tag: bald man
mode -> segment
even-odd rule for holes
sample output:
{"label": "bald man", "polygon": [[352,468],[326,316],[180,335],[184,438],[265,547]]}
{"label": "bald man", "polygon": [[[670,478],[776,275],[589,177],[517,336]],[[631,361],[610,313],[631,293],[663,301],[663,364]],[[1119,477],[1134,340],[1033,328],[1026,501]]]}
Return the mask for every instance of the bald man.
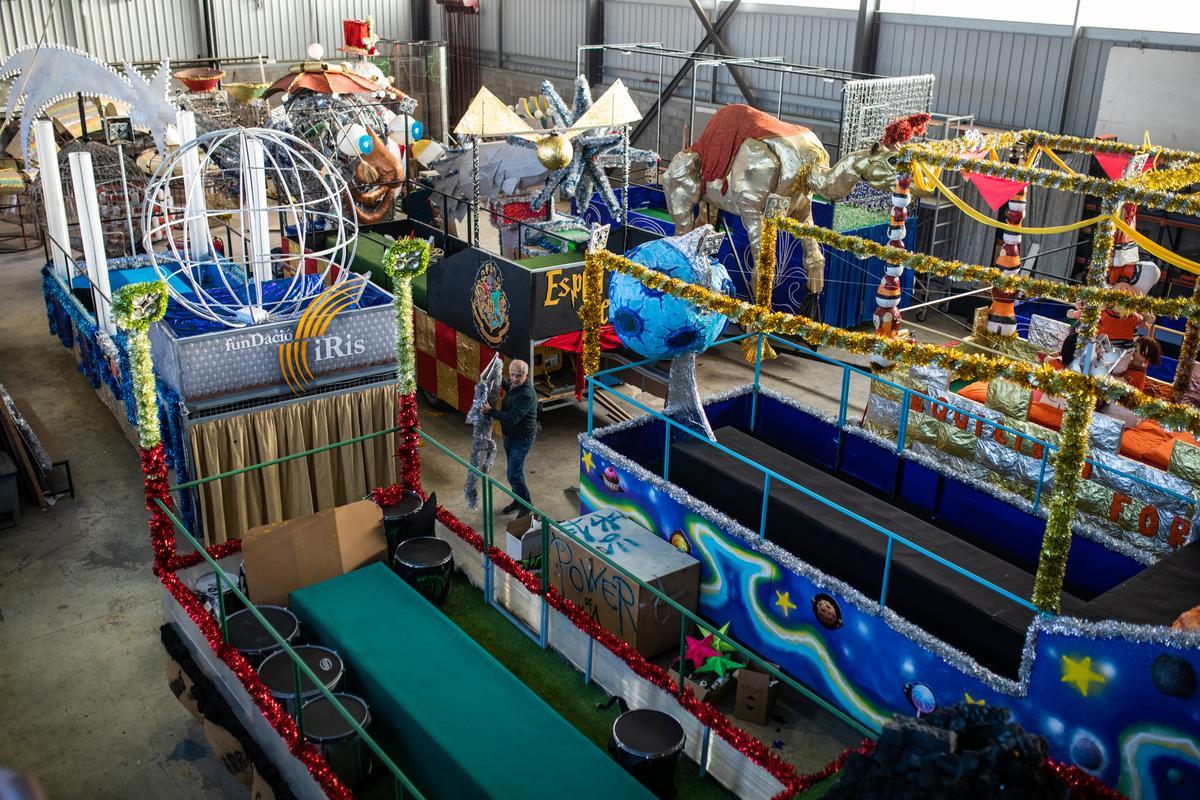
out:
{"label": "bald man", "polygon": [[[486,400],[482,407],[487,415],[500,422],[507,462],[507,478],[513,493],[528,503],[532,500],[524,475],[524,464],[538,430],[537,417],[537,396],[529,380],[529,365],[521,360],[512,360],[508,370],[509,379],[502,381],[502,387],[506,392],[499,409],[492,409]],[[515,500],[502,509],[502,513],[507,514],[524,510],[523,506]]]}

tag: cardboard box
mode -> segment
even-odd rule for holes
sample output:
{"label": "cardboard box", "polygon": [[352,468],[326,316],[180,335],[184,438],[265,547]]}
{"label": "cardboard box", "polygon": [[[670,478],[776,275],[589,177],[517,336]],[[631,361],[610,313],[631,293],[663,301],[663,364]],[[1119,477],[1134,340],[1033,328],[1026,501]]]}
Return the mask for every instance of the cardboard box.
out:
{"label": "cardboard box", "polygon": [[754,662],[736,671],[736,693],[734,709],[734,717],[759,725],[764,725],[768,722],[775,698],[775,694],[779,681]]}
{"label": "cardboard box", "polygon": [[242,551],[249,595],[254,604],[287,605],[290,592],[334,577],[386,558],[387,547],[380,509],[374,502],[365,500],[314,513],[308,516],[252,528],[243,538]]}
{"label": "cardboard box", "polygon": [[602,510],[561,524],[574,538],[552,529],[548,555],[551,580],[561,593],[645,657],[652,657],[679,644],[682,616],[673,608],[607,563],[597,553],[601,553],[641,581],[654,587],[690,611],[695,611],[699,592],[700,568],[697,560],[622,514],[612,510]]}
{"label": "cardboard box", "polygon": [[506,524],[506,554],[518,561],[522,561],[542,553],[541,526],[534,526],[532,515],[526,514]]}
{"label": "cardboard box", "polygon": [[[736,682],[735,675],[728,675],[728,679],[722,682],[714,688],[711,684],[707,684],[708,680],[717,677],[712,673],[702,673],[699,677],[706,679],[706,685],[702,685],[699,681],[690,676],[684,679],[686,687],[691,689],[698,701],[713,703],[727,696],[734,688]],[[672,665],[668,672],[670,678],[678,684],[679,676],[676,665]]]}

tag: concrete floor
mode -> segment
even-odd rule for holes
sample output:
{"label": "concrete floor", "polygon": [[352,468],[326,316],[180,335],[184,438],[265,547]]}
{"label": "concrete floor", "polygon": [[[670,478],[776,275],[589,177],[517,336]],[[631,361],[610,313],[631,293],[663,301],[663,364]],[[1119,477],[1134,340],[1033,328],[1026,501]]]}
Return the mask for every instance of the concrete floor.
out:
{"label": "concrete floor", "polygon": [[[77,371],[71,356],[48,332],[40,289],[41,252],[0,256],[0,381],[15,395],[29,399],[70,456],[78,494],[42,511],[26,503],[19,527],[0,531],[0,709],[4,709],[5,733],[0,738],[0,764],[38,775],[53,799],[89,796],[198,798],[245,797],[246,790],[229,777],[210,752],[197,723],[168,693],[157,629],[162,620],[159,585],[150,570],[150,552],[136,454],[114,419]],[[565,490],[577,483],[578,434],[586,425],[586,410],[581,406],[547,413],[527,471],[536,504],[559,519],[577,514],[577,498]],[[764,365],[763,382],[824,409],[836,410],[841,371],[815,361],[785,356]],[[788,737],[787,747],[803,770],[815,768],[847,742],[847,731],[798,707],[789,716],[796,721],[796,737]],[[461,495],[463,469],[429,446],[424,447],[424,483],[467,522],[479,526],[479,515],[465,511]],[[704,395],[750,381],[753,373],[735,346],[725,346],[701,359],[699,373]],[[424,428],[457,453],[469,454],[470,432],[459,414],[422,409]],[[852,418],[866,398],[866,380],[854,380],[851,393]],[[777,738],[780,732],[762,729],[764,738]],[[502,456],[495,472],[503,476]]]}
{"label": "concrete floor", "polygon": [[160,585],[150,570],[151,554],[137,457],[118,425],[78,371],[71,356],[48,331],[40,286],[41,251],[0,256],[0,382],[15,396],[27,398],[70,457],[77,494],[44,511],[26,503],[19,527],[0,530],[0,705],[4,720],[0,737],[0,765],[37,775],[50,798],[241,798],[248,794],[212,756],[198,723],[168,692],[158,628],[162,623]]}

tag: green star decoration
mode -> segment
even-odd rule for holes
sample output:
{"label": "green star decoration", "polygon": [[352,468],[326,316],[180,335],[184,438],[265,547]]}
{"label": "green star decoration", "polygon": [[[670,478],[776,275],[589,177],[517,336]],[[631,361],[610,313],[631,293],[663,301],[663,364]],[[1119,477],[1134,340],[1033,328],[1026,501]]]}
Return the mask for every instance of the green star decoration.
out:
{"label": "green star decoration", "polygon": [[718,655],[709,657],[696,672],[710,672],[715,673],[718,677],[722,677],[726,675],[728,671],[742,668],[746,664],[739,663],[732,659],[727,657]]}
{"label": "green star decoration", "polygon": [[700,625],[700,632],[702,637],[712,637],[712,647],[720,654],[726,654],[734,651],[736,649],[728,641],[725,637],[729,636],[729,632],[730,623],[727,622],[715,631],[721,636],[716,636],[713,631]]}

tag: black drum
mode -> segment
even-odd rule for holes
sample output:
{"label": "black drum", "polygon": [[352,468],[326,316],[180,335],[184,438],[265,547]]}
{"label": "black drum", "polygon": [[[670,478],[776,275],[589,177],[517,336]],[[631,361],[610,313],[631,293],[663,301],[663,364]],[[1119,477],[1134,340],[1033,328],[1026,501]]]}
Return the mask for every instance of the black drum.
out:
{"label": "black drum", "polygon": [[[351,787],[358,785],[372,772],[371,753],[358,734],[328,699],[323,695],[304,703],[303,708],[303,723],[305,737],[321,751],[327,762],[343,781]],[[333,695],[363,729],[367,729],[371,720],[368,704],[359,697],[344,692]]]}
{"label": "black drum", "polygon": [[685,733],[680,723],[668,713],[650,709],[626,711],[615,720],[607,749],[617,762],[660,800],[672,800],[676,794],[676,773],[685,743]]}
{"label": "black drum", "polygon": [[389,558],[394,554],[396,546],[401,542],[413,537],[429,535],[432,531],[422,531],[414,524],[423,505],[423,501],[419,495],[407,490],[396,504],[381,507]]}
{"label": "black drum", "polygon": [[453,568],[453,557],[450,543],[435,537],[417,537],[400,543],[396,549],[392,567],[401,577],[434,604],[440,606],[448,596]]}
{"label": "black drum", "polygon": [[[203,573],[195,582],[194,591],[211,615],[219,619],[220,611],[220,606],[218,598],[218,581],[216,571]],[[232,590],[235,585],[241,588],[241,577],[235,577],[223,569],[222,580],[225,614],[230,615],[245,607],[234,594]]]}
{"label": "black drum", "polygon": [[[291,657],[287,652],[280,650],[266,658],[258,668],[259,677],[272,695],[294,717],[297,709],[305,703],[321,695],[320,690],[307,675],[299,673],[300,706],[296,702],[296,672]],[[343,676],[343,661],[336,652],[328,648],[312,645],[301,645],[292,648],[307,667],[316,675],[328,690],[333,691],[338,687]]]}
{"label": "black drum", "polygon": [[[278,643],[254,616],[250,609],[244,609],[232,614],[227,618],[228,643],[237,649],[254,665],[261,663],[263,659],[280,648]],[[279,606],[263,605],[256,607],[258,611],[281,637],[290,644],[296,637],[299,631],[299,621],[288,609]]]}

